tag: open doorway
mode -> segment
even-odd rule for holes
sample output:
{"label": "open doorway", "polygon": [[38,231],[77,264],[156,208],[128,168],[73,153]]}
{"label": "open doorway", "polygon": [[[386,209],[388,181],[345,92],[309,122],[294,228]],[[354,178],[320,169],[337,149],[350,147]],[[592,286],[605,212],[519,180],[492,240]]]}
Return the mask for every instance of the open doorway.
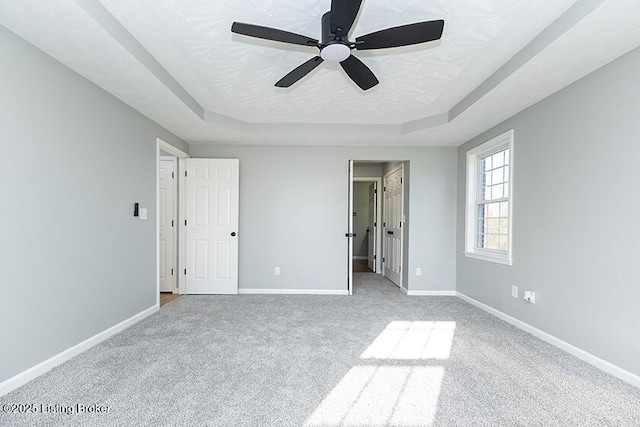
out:
{"label": "open doorway", "polygon": [[403,266],[408,255],[408,179],[409,161],[350,161],[349,184],[348,258],[348,289],[351,295],[353,288],[353,274],[363,272],[380,274],[396,286],[406,292],[407,286],[407,278]]}
{"label": "open doorway", "polygon": [[158,305],[162,306],[179,296],[179,249],[178,217],[180,202],[178,181],[181,168],[180,159],[189,158],[188,154],[157,138],[157,228],[158,232],[157,247],[157,273]]}
{"label": "open doorway", "polygon": [[353,252],[353,272],[366,272],[381,273],[381,258],[378,254],[382,254],[380,219],[382,215],[382,199],[379,195],[379,191],[382,187],[382,179],[378,177],[353,177],[353,225],[354,229]]}

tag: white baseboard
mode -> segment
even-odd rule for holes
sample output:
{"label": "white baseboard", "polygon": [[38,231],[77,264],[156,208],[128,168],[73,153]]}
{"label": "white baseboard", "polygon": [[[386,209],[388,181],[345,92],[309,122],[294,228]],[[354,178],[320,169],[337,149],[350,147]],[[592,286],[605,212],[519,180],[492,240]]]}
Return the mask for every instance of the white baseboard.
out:
{"label": "white baseboard", "polygon": [[456,291],[448,291],[426,290],[410,290],[406,292],[408,296],[455,296],[457,295]]}
{"label": "white baseboard", "polygon": [[123,330],[149,316],[159,310],[159,305],[155,305],[105,330],[30,368],[0,383],[0,397],[20,387],[30,381],[42,375],[57,366],[65,362]]}
{"label": "white baseboard", "polygon": [[246,288],[244,289],[238,289],[238,294],[278,294],[301,295],[348,295],[348,290],[334,290],[312,289],[250,289]]}
{"label": "white baseboard", "polygon": [[640,376],[634,374],[624,369],[575,346],[566,342],[527,323],[506,314],[459,292],[456,292],[457,296],[467,302],[503,320],[524,331],[529,333],[546,342],[553,345],[609,374],[613,375],[630,384],[640,388]]}

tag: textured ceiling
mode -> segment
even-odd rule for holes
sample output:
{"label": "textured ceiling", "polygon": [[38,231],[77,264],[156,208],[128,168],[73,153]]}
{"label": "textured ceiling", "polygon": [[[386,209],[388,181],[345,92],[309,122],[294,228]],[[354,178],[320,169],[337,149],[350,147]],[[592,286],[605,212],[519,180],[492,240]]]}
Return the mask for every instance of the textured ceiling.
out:
{"label": "textured ceiling", "polygon": [[364,0],[350,38],[393,26],[433,19],[445,19],[446,25],[441,41],[403,48],[354,52],[377,76],[381,84],[364,93],[347,78],[338,64],[325,63],[290,89],[274,88],[274,83],[298,65],[317,54],[317,49],[260,40],[230,33],[231,22],[237,21],[263,25],[320,38],[320,16],[330,8],[330,0],[53,0],[0,0],[0,23],[189,142],[202,143],[285,144],[458,145],[619,56],[640,45],[640,3],[636,0]]}

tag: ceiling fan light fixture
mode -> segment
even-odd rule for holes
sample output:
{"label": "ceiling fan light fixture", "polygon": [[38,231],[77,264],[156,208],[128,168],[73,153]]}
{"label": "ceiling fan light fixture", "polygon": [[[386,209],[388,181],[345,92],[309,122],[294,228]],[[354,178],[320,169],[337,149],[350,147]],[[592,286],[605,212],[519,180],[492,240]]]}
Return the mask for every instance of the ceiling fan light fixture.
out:
{"label": "ceiling fan light fixture", "polygon": [[338,63],[343,61],[347,59],[350,55],[351,48],[345,44],[339,43],[332,43],[322,48],[320,55],[323,60],[330,62],[334,62]]}
{"label": "ceiling fan light fixture", "polygon": [[444,28],[444,20],[423,21],[384,29],[358,37],[352,42],[347,38],[360,10],[363,0],[331,0],[331,9],[321,16],[321,37],[320,41],[310,37],[274,28],[236,22],[232,23],[231,32],[257,38],[297,45],[319,48],[320,53],[294,69],[276,83],[275,87],[289,87],[307,75],[324,61],[339,63],[350,79],[363,90],[368,90],[380,82],[366,65],[351,53],[351,49],[362,50],[381,49],[415,45],[440,39]]}

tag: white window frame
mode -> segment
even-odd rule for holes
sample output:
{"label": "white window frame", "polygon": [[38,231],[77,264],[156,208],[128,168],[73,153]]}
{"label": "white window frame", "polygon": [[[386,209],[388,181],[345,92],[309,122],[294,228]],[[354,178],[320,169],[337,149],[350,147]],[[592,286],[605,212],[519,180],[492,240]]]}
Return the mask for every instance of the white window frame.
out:
{"label": "white window frame", "polygon": [[[513,215],[513,149],[514,131],[510,130],[472,149],[467,152],[466,177],[466,184],[465,241],[464,256],[511,266],[513,247],[512,243]],[[485,157],[507,148],[509,149],[509,190],[508,194],[509,210],[508,247],[507,253],[476,247],[477,225],[477,213],[476,204],[480,188],[479,179],[479,160]]]}

